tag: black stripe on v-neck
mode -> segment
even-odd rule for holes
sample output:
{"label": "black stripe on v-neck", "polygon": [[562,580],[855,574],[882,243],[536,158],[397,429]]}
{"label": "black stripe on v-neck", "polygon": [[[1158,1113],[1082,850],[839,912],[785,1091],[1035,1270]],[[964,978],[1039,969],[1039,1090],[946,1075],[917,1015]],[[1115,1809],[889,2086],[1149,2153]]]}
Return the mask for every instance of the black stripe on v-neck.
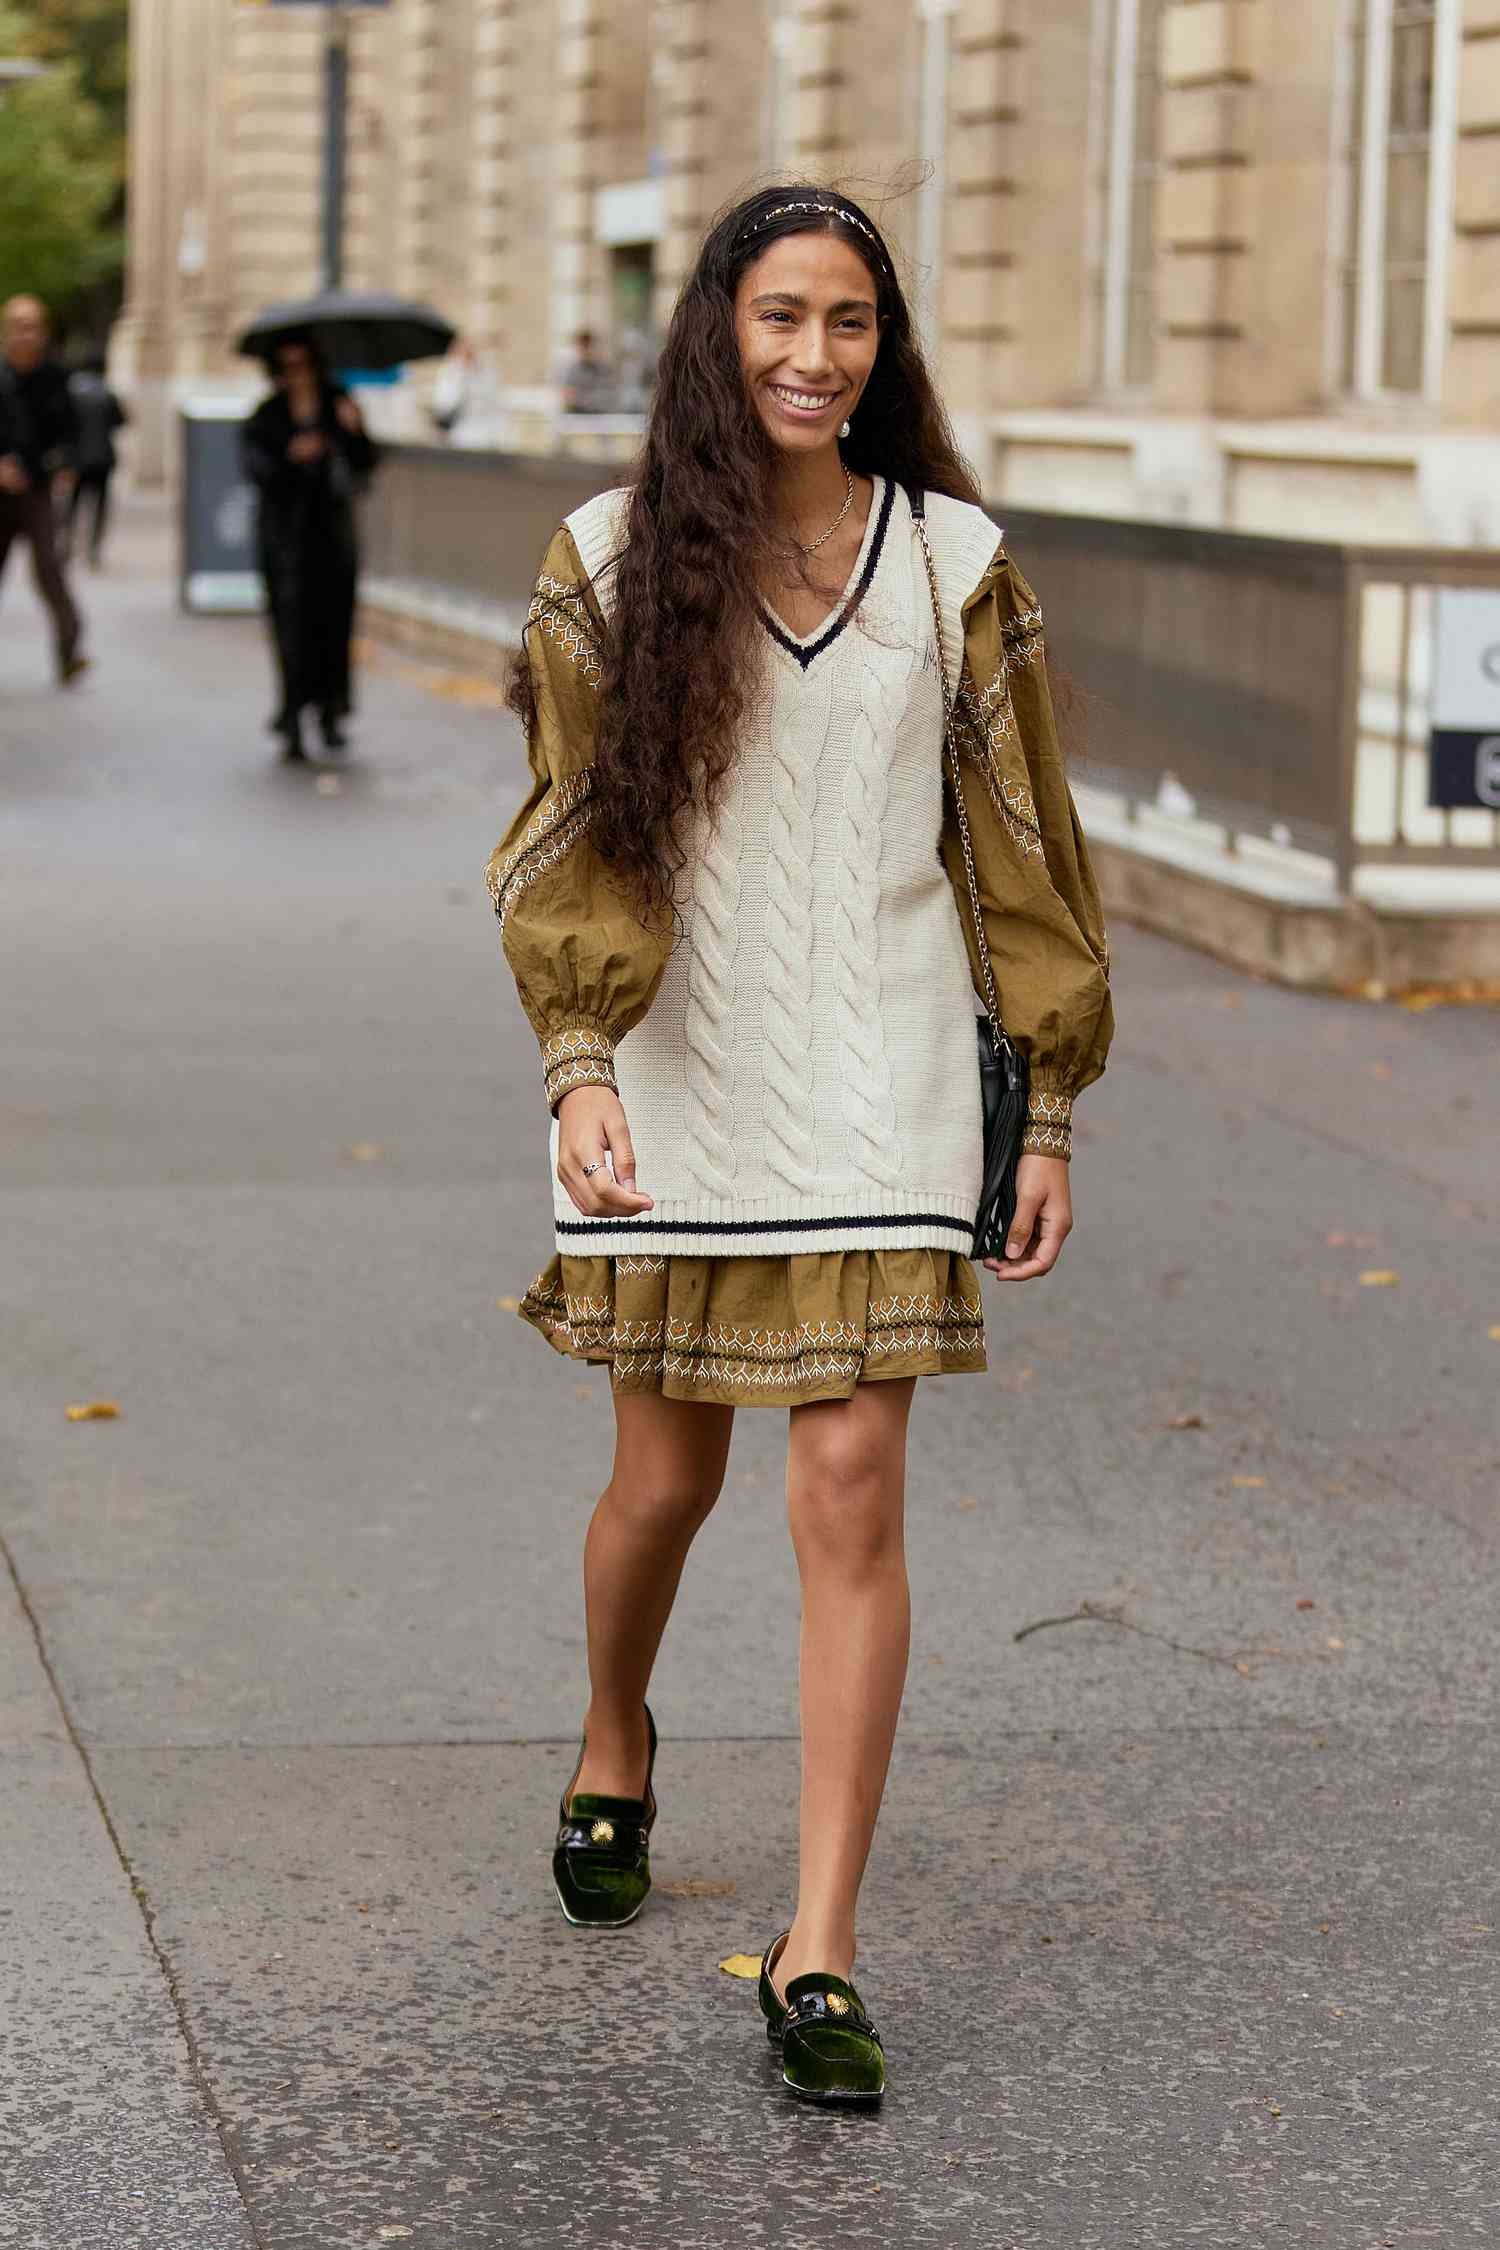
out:
{"label": "black stripe on v-neck", "polygon": [[804,644],[791,637],[769,609],[762,605],[762,617],[768,631],[778,644],[797,660],[803,670],[840,635],[857,611],[873,579],[882,551],[895,491],[894,481],[886,478],[873,539],[858,583],[825,631],[814,641]]}

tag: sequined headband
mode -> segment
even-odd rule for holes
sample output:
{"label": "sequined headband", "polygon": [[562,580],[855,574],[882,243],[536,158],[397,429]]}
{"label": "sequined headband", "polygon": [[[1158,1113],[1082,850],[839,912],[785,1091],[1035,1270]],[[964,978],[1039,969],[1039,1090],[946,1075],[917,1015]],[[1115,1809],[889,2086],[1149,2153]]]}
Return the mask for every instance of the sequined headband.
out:
{"label": "sequined headband", "polygon": [[889,254],[875,229],[861,216],[846,206],[809,200],[794,200],[766,212],[741,234],[739,240],[742,245],[775,219],[793,212],[808,212],[824,218],[838,218],[864,234],[874,245],[882,260],[889,266]]}

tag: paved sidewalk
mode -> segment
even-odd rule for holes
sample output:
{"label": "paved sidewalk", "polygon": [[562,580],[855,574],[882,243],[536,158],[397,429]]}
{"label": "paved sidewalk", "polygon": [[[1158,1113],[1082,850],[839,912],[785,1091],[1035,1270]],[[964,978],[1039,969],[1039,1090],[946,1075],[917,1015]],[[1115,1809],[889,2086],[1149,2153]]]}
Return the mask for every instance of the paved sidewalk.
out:
{"label": "paved sidewalk", "polygon": [[[259,625],[176,614],[161,511],[132,507],[108,578],[83,581],[98,668],[66,699],[49,688],[40,623],[15,571],[0,603],[1,1343],[5,1399],[0,1476],[0,1970],[9,2006],[0,2241],[43,2250],[435,2250],[897,2244],[921,2250],[1379,2250],[1500,2238],[1495,2049],[1499,1048],[1493,1011],[1384,1011],[1263,987],[1121,927],[1117,1061],[1082,1106],[1075,1238],[1051,1283],[989,1296],[992,1373],[921,1387],[909,1509],[917,1617],[910,1693],[867,1893],[859,1982],[889,2040],[893,2093],[875,2121],[802,2114],[779,2095],[749,1988],[716,1968],[782,1926],[794,1845],[796,1597],[779,1492],[783,1415],[742,1415],[724,1500],[696,1550],[652,1700],[662,1729],[656,1897],[630,1934],[590,1940],[556,1916],[546,1858],[581,1707],[580,1537],[608,1457],[607,1382],[556,1358],[504,1308],[548,1256],[544,1123],[534,1051],[499,956],[481,870],[523,780],[512,721],[389,659],[370,677],[347,771],[276,766]],[[113,1399],[120,1419],[69,1423],[66,1405]]]}

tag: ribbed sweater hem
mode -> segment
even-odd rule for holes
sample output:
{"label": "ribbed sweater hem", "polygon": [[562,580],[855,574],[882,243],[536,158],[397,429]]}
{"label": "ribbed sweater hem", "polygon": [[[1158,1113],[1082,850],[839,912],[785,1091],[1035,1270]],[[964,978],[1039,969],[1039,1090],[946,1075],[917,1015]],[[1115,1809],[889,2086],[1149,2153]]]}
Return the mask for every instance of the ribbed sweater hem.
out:
{"label": "ribbed sweater hem", "polygon": [[863,1250],[933,1248],[968,1253],[975,1214],[975,1200],[960,1195],[916,1189],[899,1193],[881,1190],[823,1198],[789,1195],[736,1202],[711,1198],[666,1200],[637,1218],[584,1218],[571,1206],[554,1212],[558,1252],[571,1256],[623,1255],[649,1250],[672,1256],[787,1256]]}

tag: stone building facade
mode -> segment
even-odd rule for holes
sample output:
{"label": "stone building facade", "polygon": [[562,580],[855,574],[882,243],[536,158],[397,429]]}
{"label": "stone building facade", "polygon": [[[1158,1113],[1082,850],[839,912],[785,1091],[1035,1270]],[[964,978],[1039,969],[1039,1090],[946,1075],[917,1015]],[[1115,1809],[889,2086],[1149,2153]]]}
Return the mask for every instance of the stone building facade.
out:
{"label": "stone building facade", "polygon": [[[904,261],[959,429],[992,494],[1035,504],[1364,537],[1500,541],[1500,0],[1128,0],[392,0],[346,9],[351,50],[345,279],[425,296],[449,313],[497,375],[510,442],[553,443],[557,372],[580,327],[618,346],[663,321],[707,219],[743,185],[787,174],[843,183],[879,211]],[[163,461],[168,406],[180,391],[242,380],[227,340],[256,306],[318,282],[324,8],[275,0],[135,0],[130,288],[112,358],[142,410],[144,472]]]}

